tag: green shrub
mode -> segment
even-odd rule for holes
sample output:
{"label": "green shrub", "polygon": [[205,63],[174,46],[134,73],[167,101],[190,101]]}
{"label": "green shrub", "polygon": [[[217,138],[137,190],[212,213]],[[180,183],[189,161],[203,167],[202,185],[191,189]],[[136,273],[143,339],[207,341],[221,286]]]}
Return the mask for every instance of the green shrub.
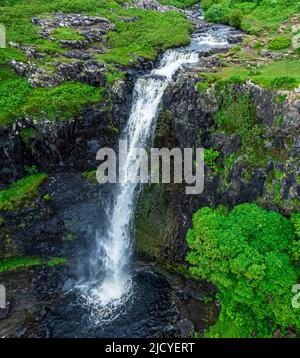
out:
{"label": "green shrub", "polygon": [[201,8],[205,11],[207,11],[211,6],[220,2],[221,1],[216,0],[218,1],[214,0],[202,0],[201,3]]}
{"label": "green shrub", "polygon": [[220,4],[213,4],[205,13],[205,17],[208,21],[216,23],[227,23],[228,21],[228,16],[229,10],[228,8],[223,6]]}
{"label": "green shrub", "polygon": [[243,20],[243,14],[241,10],[239,9],[232,9],[229,14],[228,21],[230,26],[240,28],[242,20]]}
{"label": "green shrub", "polygon": [[270,41],[268,47],[271,50],[280,50],[285,49],[290,47],[292,43],[291,38],[287,36],[277,36]]}
{"label": "green shrub", "polygon": [[284,329],[290,326],[295,326],[300,330],[300,322],[299,309],[294,309],[291,304],[292,295],[291,290],[297,279],[293,257],[295,257],[295,249],[300,254],[300,250],[291,222],[280,214],[273,211],[267,211],[254,204],[241,204],[229,212],[222,206],[214,210],[207,207],[198,210],[193,216],[193,228],[188,231],[187,240],[190,250],[187,257],[188,262],[192,265],[190,269],[192,274],[202,279],[206,279],[216,285],[219,291],[218,297],[221,304],[221,311],[218,323],[208,332],[208,336],[228,337],[233,335],[238,336],[251,337],[255,331],[257,337],[269,337],[277,328]]}

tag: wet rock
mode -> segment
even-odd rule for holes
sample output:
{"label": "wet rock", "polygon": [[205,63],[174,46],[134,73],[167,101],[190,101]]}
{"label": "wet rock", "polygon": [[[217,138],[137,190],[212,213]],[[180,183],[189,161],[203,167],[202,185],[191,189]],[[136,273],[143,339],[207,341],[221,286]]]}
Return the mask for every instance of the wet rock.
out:
{"label": "wet rock", "polygon": [[187,319],[183,319],[177,322],[177,326],[179,330],[181,338],[189,338],[193,337],[195,332],[193,323],[189,320]]}
{"label": "wet rock", "polygon": [[3,319],[8,317],[9,311],[9,307],[5,307],[7,308],[0,308],[0,319]]}

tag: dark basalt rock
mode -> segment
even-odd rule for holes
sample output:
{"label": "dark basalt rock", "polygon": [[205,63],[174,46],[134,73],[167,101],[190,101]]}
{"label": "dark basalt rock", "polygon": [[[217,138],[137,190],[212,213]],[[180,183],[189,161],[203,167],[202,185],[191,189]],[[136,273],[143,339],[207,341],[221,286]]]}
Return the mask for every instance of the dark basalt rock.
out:
{"label": "dark basalt rock", "polygon": [[184,319],[177,322],[177,326],[180,332],[180,336],[183,338],[189,338],[193,337],[195,332],[193,322],[187,319]]}
{"label": "dark basalt rock", "polygon": [[[142,257],[151,258],[164,263],[183,262],[187,252],[186,233],[191,224],[191,219],[194,212],[204,206],[216,207],[221,204],[231,208],[235,205],[247,202],[258,202],[265,207],[286,214],[300,209],[297,196],[300,191],[299,177],[300,137],[300,102],[295,92],[289,93],[285,104],[275,100],[279,94],[249,83],[242,85],[235,85],[236,96],[247,95],[255,109],[257,123],[265,129],[262,135],[264,142],[278,158],[261,166],[253,167],[246,179],[245,174],[249,170],[247,161],[237,160],[232,164],[225,183],[221,176],[205,165],[205,181],[203,194],[189,196],[185,194],[184,185],[164,184],[158,188],[153,185],[142,192],[136,210],[136,226],[137,253]],[[232,155],[239,156],[242,140],[241,135],[216,132],[215,116],[226,95],[225,91],[215,92],[211,90],[200,93],[196,85],[201,79],[198,73],[212,70],[218,66],[218,60],[213,56],[201,59],[200,64],[206,67],[189,68],[178,74],[176,78],[169,86],[164,94],[162,110],[158,119],[154,147],[173,147],[188,148],[199,147],[212,148],[220,153],[215,163],[222,167],[224,159]],[[282,180],[270,179],[275,168],[281,172]]]}

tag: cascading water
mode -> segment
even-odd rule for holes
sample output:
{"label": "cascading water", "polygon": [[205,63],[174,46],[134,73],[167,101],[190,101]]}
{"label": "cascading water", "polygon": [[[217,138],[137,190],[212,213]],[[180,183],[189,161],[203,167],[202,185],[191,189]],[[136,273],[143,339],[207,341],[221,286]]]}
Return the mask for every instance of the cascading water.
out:
{"label": "cascading water", "polygon": [[[154,131],[160,103],[166,89],[176,71],[182,66],[197,63],[199,59],[199,55],[217,47],[221,48],[229,46],[228,37],[233,35],[232,29],[224,26],[217,26],[206,31],[193,34],[191,44],[187,47],[175,50],[168,50],[164,55],[157,69],[153,70],[148,74],[137,79],[133,93],[133,102],[127,126],[121,139],[127,140],[128,146],[123,165],[123,172],[124,180],[120,184],[115,184],[112,192],[109,197],[109,202],[105,204],[106,217],[102,224],[102,228],[96,232],[96,247],[90,259],[90,279],[83,282],[78,286],[81,290],[88,306],[95,308],[95,314],[97,320],[104,321],[115,319],[121,312],[120,307],[126,307],[133,291],[132,286],[131,264],[132,248],[131,228],[138,183],[131,179],[137,177],[139,169],[139,159],[136,155],[136,148],[145,148],[149,139]],[[202,18],[201,11],[198,18]]]}
{"label": "cascading water", "polygon": [[137,184],[131,180],[137,173],[138,168],[135,148],[144,148],[154,128],[160,102],[164,92],[174,73],[184,64],[195,63],[198,61],[198,53],[194,52],[189,52],[170,50],[165,53],[158,69],[154,69],[150,74],[139,78],[135,85],[131,112],[125,133],[125,138],[128,142],[128,151],[125,163],[123,168],[125,177],[124,183],[118,185],[117,194],[113,207],[110,224],[106,233],[105,237],[97,235],[97,251],[102,254],[103,268],[105,275],[100,287],[94,289],[92,293],[94,297],[98,297],[102,305],[118,301],[124,293],[130,291],[131,281],[130,271],[131,247],[132,243],[130,229],[131,220],[133,216],[134,200]]}
{"label": "cascading water", "polygon": [[202,15],[200,10],[186,12],[191,19],[198,19],[198,32],[192,34],[191,42],[188,47],[166,52],[158,68],[136,80],[131,111],[126,128],[121,139],[127,140],[128,146],[123,165],[127,180],[122,184],[105,185],[100,194],[100,208],[95,216],[97,225],[96,241],[91,237],[94,246],[88,257],[90,265],[86,265],[85,255],[90,248],[86,242],[78,259],[79,282],[71,279],[71,283],[65,282],[65,294],[54,311],[47,314],[40,333],[56,337],[152,337],[158,332],[172,332],[172,323],[179,307],[174,307],[169,284],[165,279],[143,266],[131,267],[132,246],[131,227],[135,201],[138,193],[137,184],[131,183],[130,178],[136,177],[138,169],[134,147],[146,147],[154,131],[160,103],[164,93],[174,74],[181,66],[198,63],[198,57],[214,48],[222,50],[230,46],[228,39],[240,34],[234,30],[220,25],[201,28]]}

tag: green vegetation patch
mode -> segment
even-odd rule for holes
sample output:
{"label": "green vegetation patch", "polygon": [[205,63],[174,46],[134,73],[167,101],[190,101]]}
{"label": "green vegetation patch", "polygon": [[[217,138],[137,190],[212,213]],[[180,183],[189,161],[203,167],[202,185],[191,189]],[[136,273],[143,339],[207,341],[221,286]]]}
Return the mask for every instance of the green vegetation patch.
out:
{"label": "green vegetation patch", "polygon": [[[59,40],[80,40],[84,38],[75,28],[63,27],[53,30],[53,36],[57,41],[40,38],[40,27],[33,24],[32,18],[36,16],[41,17],[51,17],[55,12],[70,13],[79,13],[104,17],[115,23],[117,29],[106,34],[108,49],[106,53],[96,56],[99,61],[108,64],[130,65],[138,61],[138,57],[153,60],[160,51],[164,51],[168,48],[185,45],[190,42],[189,34],[192,29],[192,25],[183,14],[173,11],[163,13],[135,8],[126,8],[121,6],[124,0],[105,0],[101,1],[95,0],[37,0],[33,1],[21,0],[10,1],[6,0],[1,2],[0,9],[0,23],[5,24],[8,47],[10,41],[25,45],[35,45],[38,51],[46,54],[45,58],[35,59],[36,64],[47,68],[51,67],[51,61],[60,58],[65,51],[61,45]],[[6,66],[11,59],[27,62],[26,55],[14,47],[0,50],[0,125],[11,123],[17,118],[24,116],[31,116],[39,118],[66,120],[78,113],[82,106],[101,102],[105,90],[80,83],[67,82],[55,88],[32,88],[26,78],[19,78]],[[124,78],[124,74],[112,66],[107,78],[108,84],[113,84],[117,79]],[[92,43],[91,46],[99,46],[103,48],[103,44]],[[134,20],[130,21],[124,21],[125,18]]]}
{"label": "green vegetation patch", "polygon": [[208,83],[224,83],[228,82],[235,83],[242,83],[251,79],[252,82],[268,89],[275,90],[292,90],[300,85],[300,81],[299,60],[291,58],[292,59],[284,59],[272,62],[258,68],[254,71],[248,68],[244,65],[234,65],[226,67],[222,67],[219,72],[206,74],[200,74],[207,79]]}
{"label": "green vegetation patch", "polygon": [[137,57],[153,60],[157,56],[158,52],[164,51],[169,48],[176,47],[189,44],[190,40],[189,34],[192,29],[192,25],[183,15],[173,11],[162,13],[150,10],[146,11],[138,9],[128,9],[125,14],[130,17],[138,17],[137,21],[130,22],[116,21],[116,30],[107,34],[107,38],[109,43],[109,47],[108,52],[99,56],[97,60],[113,63],[117,63],[123,65],[129,65],[133,62],[137,62]]}
{"label": "green vegetation patch", "polygon": [[0,261],[0,272],[13,271],[14,271],[20,268],[28,268],[41,265],[43,261],[39,258],[21,257],[17,257],[19,258],[10,258],[4,259]]}
{"label": "green vegetation patch", "polygon": [[216,163],[216,159],[220,156],[220,152],[218,151],[213,150],[212,148],[207,148],[209,149],[204,149],[204,161],[206,165],[210,167],[213,171],[217,171],[218,168]]}
{"label": "green vegetation patch", "polygon": [[206,19],[213,22],[230,24],[233,26],[241,27],[245,31],[250,33],[259,34],[263,31],[267,31],[270,33],[275,33],[283,22],[289,19],[294,14],[300,11],[298,0],[251,0],[247,1],[233,0],[202,0],[201,4],[205,12]]}
{"label": "green vegetation patch", "polygon": [[85,38],[79,32],[71,28],[67,27],[61,27],[52,31],[52,35],[58,40],[71,40],[75,41],[78,40],[82,40]]}
{"label": "green vegetation patch", "polygon": [[0,125],[4,125],[10,123],[18,117],[27,116],[33,116],[38,119],[47,119],[65,121],[76,115],[83,106],[100,103],[103,100],[105,89],[77,82],[66,82],[55,88],[32,88],[25,78],[17,78],[13,77],[0,83]]}
{"label": "green vegetation patch", "polygon": [[193,227],[187,232],[187,240],[190,250],[187,257],[188,262],[192,265],[190,269],[192,274],[199,278],[208,280],[218,287],[219,292],[218,297],[221,304],[221,312],[217,325],[207,332],[207,336],[228,337],[250,337],[254,334],[258,337],[270,337],[279,327],[283,333],[286,328],[292,326],[300,329],[299,309],[292,308],[291,302],[292,294],[291,289],[297,281],[297,262],[300,252],[300,246],[295,234],[294,227],[289,220],[277,212],[265,210],[254,204],[240,204],[229,212],[224,207],[220,207],[214,210],[208,207],[198,210],[193,216]]}
{"label": "green vegetation patch", "polygon": [[62,257],[52,257],[46,264],[46,265],[51,267],[59,265],[62,265],[67,263],[67,259]]}
{"label": "green vegetation patch", "polygon": [[95,186],[97,183],[96,173],[96,169],[91,169],[93,170],[89,170],[83,173],[82,174],[85,179],[91,184]]}
{"label": "green vegetation patch", "polygon": [[63,264],[64,264],[68,263],[66,259],[61,257],[53,257],[48,260],[45,261],[40,258],[24,257],[15,257],[11,258],[7,258],[2,260],[0,260],[0,273],[10,271],[14,271],[20,269],[28,268],[32,268],[38,266],[43,266],[41,265],[52,267]]}
{"label": "green vegetation patch", "polygon": [[163,5],[174,6],[181,9],[189,7],[193,5],[198,1],[196,0],[160,0],[160,3]]}
{"label": "green vegetation patch", "polygon": [[268,48],[272,50],[280,50],[285,49],[290,47],[292,43],[291,38],[287,36],[275,36],[269,43]]}
{"label": "green vegetation patch", "polygon": [[30,204],[34,198],[38,196],[38,190],[40,186],[48,177],[46,174],[34,174],[36,175],[31,175],[19,180],[12,184],[10,188],[5,190],[0,190],[0,210],[17,210],[22,207]]}

